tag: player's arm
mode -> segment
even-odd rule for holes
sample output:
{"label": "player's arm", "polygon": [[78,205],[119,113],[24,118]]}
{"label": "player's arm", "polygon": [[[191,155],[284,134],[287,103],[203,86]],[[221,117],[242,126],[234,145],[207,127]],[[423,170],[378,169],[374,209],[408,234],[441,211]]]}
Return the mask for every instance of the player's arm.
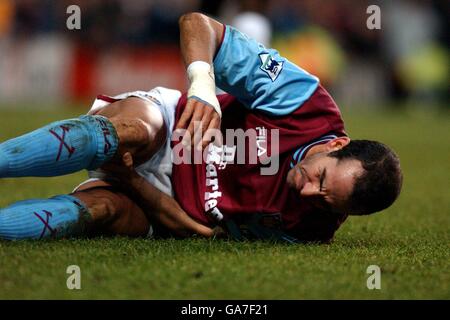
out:
{"label": "player's arm", "polygon": [[187,66],[196,61],[203,61],[211,65],[216,52],[222,41],[224,29],[224,25],[221,23],[200,13],[194,13],[196,12],[183,15],[179,20],[180,30],[180,42],[183,59],[186,66]]}
{"label": "player's arm", "polygon": [[151,220],[156,220],[173,232],[180,236],[186,237],[195,234],[201,235],[207,237],[212,237],[214,234],[214,230],[195,221],[183,210],[174,198],[160,191],[141,176],[136,173],[128,179],[128,185],[134,193],[138,195],[144,205],[144,211]]}
{"label": "player's arm", "polygon": [[[183,59],[186,66],[190,85],[188,92],[188,100],[185,109],[178,122],[175,129],[188,129],[183,138],[182,143],[187,144],[187,137],[195,137],[192,140],[194,146],[200,146],[200,141],[203,148],[209,143],[210,138],[202,135],[208,129],[220,129],[221,112],[219,103],[215,94],[215,87],[214,74],[212,65],[214,56],[221,42],[223,36],[224,28],[222,24],[200,13],[190,13],[184,15],[179,19],[180,31],[180,43]],[[194,122],[201,122],[202,131],[200,135],[194,135]],[[200,137],[203,137],[202,142],[195,138]]]}
{"label": "player's arm", "polygon": [[[180,119],[177,128],[187,128],[192,138],[193,128],[193,121],[203,121],[203,129],[209,128],[218,128],[220,118],[216,117],[221,112],[213,113],[214,120],[211,120],[211,108],[205,106],[213,106],[218,109],[214,88],[214,82],[220,88],[238,98],[247,108],[264,112],[270,115],[280,116],[290,114],[302,105],[312,95],[319,85],[319,79],[282,57],[276,50],[266,48],[262,45],[231,26],[226,26],[215,20],[199,13],[190,13],[180,18],[180,38],[182,53],[191,83],[188,93],[189,100],[187,106]],[[208,136],[203,139],[203,146],[207,143]],[[208,75],[213,69],[214,77]]]}
{"label": "player's arm", "polygon": [[114,164],[110,163],[102,168],[115,178],[119,179],[122,185],[128,188],[140,201],[141,206],[149,220],[156,220],[171,231],[180,236],[186,237],[195,234],[207,237],[219,235],[223,230],[218,228],[212,229],[199,223],[190,217],[180,206],[174,198],[162,192],[137,173],[134,169],[133,164],[133,159],[130,153],[126,152],[122,158],[123,165]]}
{"label": "player's arm", "polygon": [[223,40],[213,61],[216,85],[223,90],[237,98],[245,107],[256,111],[260,111],[270,115],[279,116],[287,115],[298,109],[315,91],[319,84],[319,79],[299,67],[280,55],[276,49],[268,48],[234,28],[227,25],[224,32]]}

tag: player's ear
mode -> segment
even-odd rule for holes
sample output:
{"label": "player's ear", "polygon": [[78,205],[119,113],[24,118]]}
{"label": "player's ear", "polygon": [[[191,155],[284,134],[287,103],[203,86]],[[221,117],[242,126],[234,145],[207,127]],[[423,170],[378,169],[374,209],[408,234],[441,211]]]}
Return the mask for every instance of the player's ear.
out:
{"label": "player's ear", "polygon": [[339,137],[337,138],[336,138],[327,142],[325,146],[328,153],[329,152],[336,151],[341,149],[350,143],[350,138],[348,137]]}

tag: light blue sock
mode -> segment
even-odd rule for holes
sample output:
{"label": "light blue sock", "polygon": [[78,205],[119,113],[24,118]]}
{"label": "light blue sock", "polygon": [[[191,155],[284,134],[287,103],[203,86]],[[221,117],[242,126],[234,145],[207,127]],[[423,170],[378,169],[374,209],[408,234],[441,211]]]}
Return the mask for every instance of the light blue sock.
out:
{"label": "light blue sock", "polygon": [[63,195],[47,199],[36,199],[21,201],[17,202],[6,208],[0,210],[0,239],[12,240],[29,239],[57,238],[74,236],[83,234],[85,230],[87,222],[91,220],[91,216],[83,203],[78,198],[67,195]]}
{"label": "light blue sock", "polygon": [[118,137],[115,129],[111,123],[106,117],[85,115],[78,118],[55,122],[44,127],[24,135],[4,142],[0,144],[0,177],[13,177],[36,176],[42,177],[68,174],[84,169],[96,169],[115,155],[118,145]]}

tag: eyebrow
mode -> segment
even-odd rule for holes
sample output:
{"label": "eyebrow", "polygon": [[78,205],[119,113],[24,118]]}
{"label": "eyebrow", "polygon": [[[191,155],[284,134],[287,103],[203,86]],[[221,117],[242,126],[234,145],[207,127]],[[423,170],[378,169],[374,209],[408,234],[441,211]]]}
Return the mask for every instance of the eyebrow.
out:
{"label": "eyebrow", "polygon": [[320,187],[319,191],[322,191],[323,185],[324,179],[325,181],[326,173],[326,168],[324,168],[320,176],[320,185],[319,189]]}

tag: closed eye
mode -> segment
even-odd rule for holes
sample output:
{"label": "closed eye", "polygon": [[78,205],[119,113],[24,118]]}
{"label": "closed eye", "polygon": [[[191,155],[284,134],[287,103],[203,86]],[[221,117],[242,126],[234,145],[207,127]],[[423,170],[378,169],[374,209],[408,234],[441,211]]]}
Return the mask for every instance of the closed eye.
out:
{"label": "closed eye", "polygon": [[320,181],[319,190],[321,193],[324,189],[324,182],[326,175],[326,168],[324,168],[320,175],[319,181]]}

